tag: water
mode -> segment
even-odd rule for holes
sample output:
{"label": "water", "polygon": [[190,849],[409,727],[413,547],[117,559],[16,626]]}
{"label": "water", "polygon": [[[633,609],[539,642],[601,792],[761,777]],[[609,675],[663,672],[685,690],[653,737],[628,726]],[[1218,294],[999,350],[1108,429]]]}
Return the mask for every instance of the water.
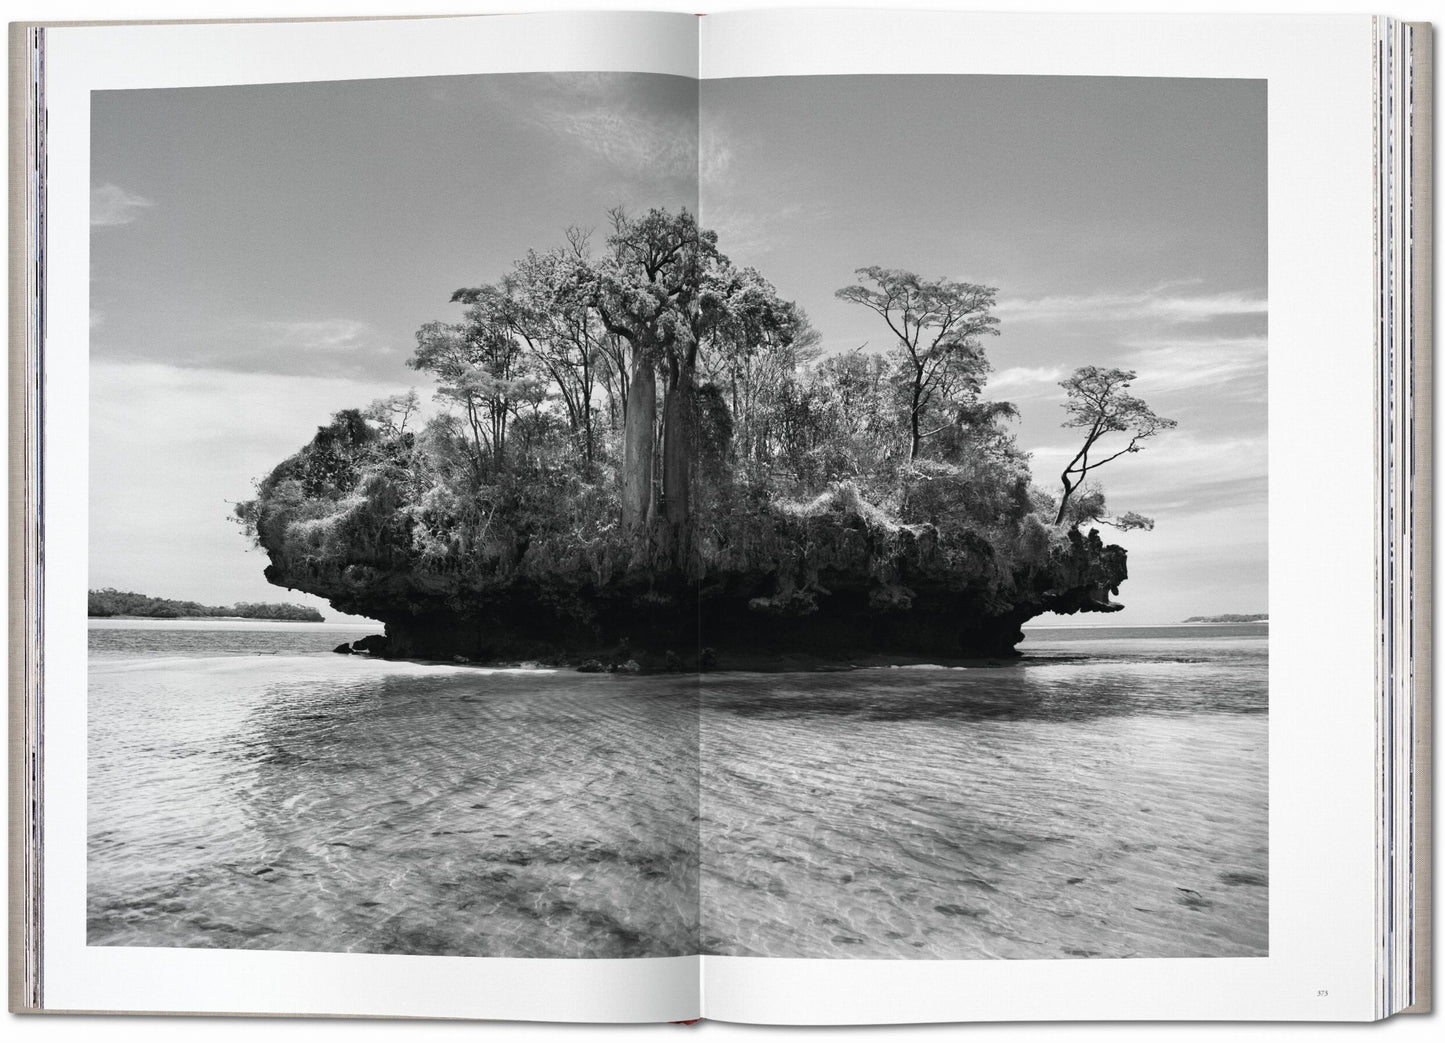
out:
{"label": "water", "polygon": [[329,652],[337,646],[383,630],[378,623],[349,624],[215,619],[171,620],[127,619],[92,619],[89,630],[89,658],[91,662],[162,657],[207,657],[270,654],[296,654]]}
{"label": "water", "polygon": [[496,956],[611,957],[693,953],[842,958],[1027,958],[1267,955],[1266,626],[1032,630],[1022,664],[964,669],[876,669],[816,674],[713,674],[697,680],[380,662],[323,651],[371,629],[292,624],[95,621],[91,629],[89,943]]}

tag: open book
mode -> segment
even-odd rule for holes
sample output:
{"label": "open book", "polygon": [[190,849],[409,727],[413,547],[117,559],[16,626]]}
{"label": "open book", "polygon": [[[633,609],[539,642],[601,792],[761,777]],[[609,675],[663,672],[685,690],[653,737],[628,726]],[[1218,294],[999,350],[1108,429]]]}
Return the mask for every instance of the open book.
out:
{"label": "open book", "polygon": [[237,1012],[598,1021],[900,1022],[1084,1018],[1365,1020],[1428,1007],[1429,28],[1376,19],[1026,17],[850,11],[544,15],[358,22],[19,27],[12,29],[12,592],[12,1009]]}

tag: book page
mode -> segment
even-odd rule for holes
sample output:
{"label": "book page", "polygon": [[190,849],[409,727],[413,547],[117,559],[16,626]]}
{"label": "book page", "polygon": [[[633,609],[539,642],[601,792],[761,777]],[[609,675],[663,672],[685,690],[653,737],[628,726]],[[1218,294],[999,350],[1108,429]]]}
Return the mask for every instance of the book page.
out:
{"label": "book page", "polygon": [[718,640],[738,632],[795,657],[778,672],[708,677],[702,705],[702,908],[706,1018],[781,1024],[1086,1019],[1368,1019],[1376,1015],[1371,134],[1370,19],[1171,18],[830,11],[724,13],[703,20],[699,215],[734,264],[752,266],[809,318],[809,337],[765,347],[740,379],[757,392],[731,420],[770,496],[749,499],[799,551],[749,606],[769,628],[716,611]]}
{"label": "book page", "polygon": [[[584,676],[533,654],[523,618],[487,667],[467,644],[443,652],[426,644],[437,628],[389,622],[390,655],[377,643],[389,609],[362,596],[364,574],[385,585],[377,538],[427,563],[428,588],[389,594],[391,606],[482,601],[466,580],[535,539],[533,559],[552,558],[541,522],[506,544],[507,503],[545,494],[558,452],[604,466],[606,417],[621,393],[596,343],[586,342],[583,366],[565,351],[594,326],[538,334],[554,353],[513,358],[496,316],[526,264],[584,267],[602,250],[610,209],[696,211],[696,19],[686,15],[585,14],[395,21],[65,28],[47,30],[48,232],[44,519],[46,524],[43,1007],[52,1010],[169,1011],[652,1022],[697,1017],[696,684],[683,677]],[[381,537],[362,504],[414,483],[415,510]],[[338,539],[371,549],[328,573],[316,565]],[[262,531],[301,539],[305,548],[258,550]],[[533,468],[504,489],[501,463]]]}

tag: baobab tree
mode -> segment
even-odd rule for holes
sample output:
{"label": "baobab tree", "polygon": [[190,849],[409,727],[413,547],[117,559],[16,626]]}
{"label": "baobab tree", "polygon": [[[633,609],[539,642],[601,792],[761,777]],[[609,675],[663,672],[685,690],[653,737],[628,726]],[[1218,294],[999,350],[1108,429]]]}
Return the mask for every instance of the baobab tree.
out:
{"label": "baobab tree", "polygon": [[698,227],[694,214],[654,209],[635,219],[616,208],[611,214],[613,229],[607,240],[609,254],[582,270],[580,284],[607,333],[630,344],[632,362],[625,410],[622,509],[623,528],[635,533],[647,528],[653,513],[651,472],[656,414],[656,373],[663,377],[661,474],[664,550],[677,565],[686,557],[691,510],[691,488],[697,451],[696,382],[700,348],[709,339],[717,341],[716,350],[739,351],[741,341],[765,336],[789,344],[804,321],[799,309],[778,297],[775,288],[752,268],[737,268],[718,249],[716,232]]}
{"label": "baobab tree", "polygon": [[932,430],[924,431],[925,417],[934,404],[947,407],[959,401],[978,397],[988,366],[979,336],[998,333],[998,319],[991,314],[997,294],[996,288],[942,279],[924,279],[911,272],[872,266],[855,271],[865,282],[836,290],[835,297],[863,305],[879,314],[896,338],[896,363],[907,410],[911,462],[918,457],[923,438],[949,428],[954,418]]}
{"label": "baobab tree", "polygon": [[[1176,428],[1177,421],[1159,416],[1142,400],[1126,393],[1137,375],[1134,371],[1085,366],[1060,383],[1068,395],[1064,406],[1069,418],[1060,426],[1086,430],[1082,446],[1060,475],[1063,491],[1055,521],[1056,525],[1063,523],[1070,498],[1089,473],[1124,455],[1141,451],[1143,442],[1161,431]],[[1102,439],[1111,434],[1126,435],[1129,441],[1119,449],[1117,438],[1102,449],[1097,448]]]}
{"label": "baobab tree", "polygon": [[656,416],[656,370],[664,367],[666,376],[679,376],[678,360],[691,350],[689,313],[696,309],[699,270],[707,260],[703,255],[716,252],[716,237],[701,235],[694,217],[685,211],[675,216],[657,208],[634,220],[618,208],[610,212],[613,229],[607,240],[608,255],[580,270],[591,307],[597,312],[607,333],[626,342],[630,348],[630,368],[625,408],[622,513],[624,528],[635,533],[645,527],[652,514],[652,470]]}

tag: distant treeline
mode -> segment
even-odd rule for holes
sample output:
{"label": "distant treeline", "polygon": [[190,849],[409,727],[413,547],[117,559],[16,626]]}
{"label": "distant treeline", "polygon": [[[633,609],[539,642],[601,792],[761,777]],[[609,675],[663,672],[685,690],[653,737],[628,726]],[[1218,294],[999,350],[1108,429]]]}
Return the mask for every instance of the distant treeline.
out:
{"label": "distant treeline", "polygon": [[238,603],[232,606],[207,606],[191,601],[182,601],[153,597],[137,593],[105,588],[88,592],[88,616],[95,617],[132,616],[159,618],[227,617],[276,620],[324,622],[324,618],[316,609],[300,605],[279,603]]}
{"label": "distant treeline", "polygon": [[1184,622],[1189,623],[1248,623],[1268,621],[1269,617],[1268,613],[1245,614],[1232,614],[1226,614],[1188,617]]}

